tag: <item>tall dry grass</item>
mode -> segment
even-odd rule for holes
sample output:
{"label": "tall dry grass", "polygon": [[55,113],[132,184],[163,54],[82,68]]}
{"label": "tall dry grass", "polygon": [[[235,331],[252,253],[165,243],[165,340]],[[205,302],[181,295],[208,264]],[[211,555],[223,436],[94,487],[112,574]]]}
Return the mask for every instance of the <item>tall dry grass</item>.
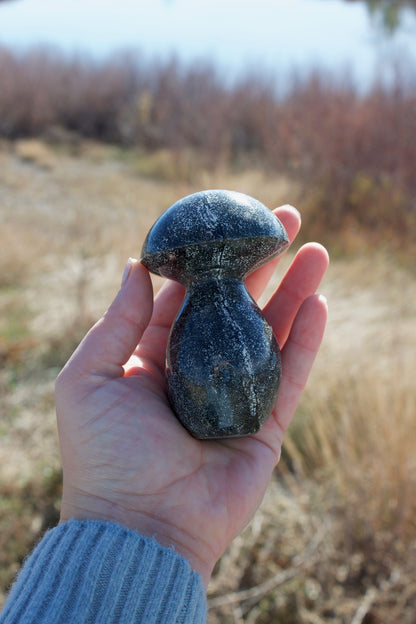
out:
{"label": "tall dry grass", "polygon": [[303,403],[303,412],[288,438],[286,445],[286,460],[300,477],[312,477],[317,480],[331,483],[331,494],[338,505],[343,501],[348,501],[348,506],[342,505],[347,525],[351,524],[349,538],[353,544],[357,536],[355,532],[361,523],[361,537],[374,536],[384,533],[391,541],[398,540],[404,544],[413,539],[416,532],[416,501],[414,495],[416,488],[416,468],[414,442],[416,438],[416,420],[415,416],[416,392],[411,371],[400,367],[386,375],[364,367],[355,374],[340,370],[339,378],[333,371],[324,388],[308,392]]}

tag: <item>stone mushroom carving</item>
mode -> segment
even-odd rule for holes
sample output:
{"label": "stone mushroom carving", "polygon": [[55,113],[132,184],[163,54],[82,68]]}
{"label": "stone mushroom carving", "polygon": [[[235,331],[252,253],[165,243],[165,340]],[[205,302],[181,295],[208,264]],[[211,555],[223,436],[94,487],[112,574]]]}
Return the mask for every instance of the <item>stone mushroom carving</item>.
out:
{"label": "stone mushroom carving", "polygon": [[248,435],[257,432],[270,414],[276,398],[281,374],[281,362],[278,344],[270,326],[246,288],[244,280],[249,273],[283,251],[289,243],[284,227],[274,214],[257,200],[240,193],[221,190],[209,190],[190,195],[173,204],[156,222],[149,232],[143,245],[141,261],[151,272],[181,282],[186,288],[185,300],[172,327],[167,348],[166,367],[169,401],[179,420],[195,438],[206,439]]}

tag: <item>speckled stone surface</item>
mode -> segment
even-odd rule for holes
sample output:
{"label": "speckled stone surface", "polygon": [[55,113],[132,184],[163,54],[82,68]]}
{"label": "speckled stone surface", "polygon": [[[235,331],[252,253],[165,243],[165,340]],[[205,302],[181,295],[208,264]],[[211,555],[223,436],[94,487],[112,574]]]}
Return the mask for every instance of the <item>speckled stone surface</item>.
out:
{"label": "speckled stone surface", "polygon": [[187,196],[171,206],[152,227],[143,245],[141,261],[151,271],[184,284],[187,290],[185,299],[172,328],[167,349],[166,366],[169,401],[178,418],[193,436],[200,439],[222,438],[248,435],[257,432],[270,414],[276,398],[281,376],[280,351],[272,330],[246,288],[244,280],[249,273],[283,251],[288,244],[287,234],[279,220],[260,202],[241,193],[219,190],[210,190]]}

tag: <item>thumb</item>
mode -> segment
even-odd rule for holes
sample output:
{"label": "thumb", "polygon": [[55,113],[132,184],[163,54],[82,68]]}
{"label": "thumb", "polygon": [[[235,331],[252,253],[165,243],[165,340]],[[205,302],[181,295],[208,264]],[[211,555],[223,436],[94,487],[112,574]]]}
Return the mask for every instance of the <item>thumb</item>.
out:
{"label": "thumb", "polygon": [[65,367],[66,374],[71,371],[78,379],[81,375],[88,375],[111,378],[123,376],[123,365],[129,358],[139,342],[144,331],[149,323],[153,307],[153,289],[148,271],[139,261],[130,259],[124,272],[122,285],[117,295],[105,314],[92,328],[87,334]]}

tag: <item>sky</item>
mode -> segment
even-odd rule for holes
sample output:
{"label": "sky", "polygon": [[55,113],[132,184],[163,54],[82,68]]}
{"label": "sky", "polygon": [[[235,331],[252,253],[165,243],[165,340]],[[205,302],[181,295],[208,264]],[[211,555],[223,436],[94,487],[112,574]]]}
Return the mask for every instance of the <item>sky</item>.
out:
{"label": "sky", "polygon": [[260,66],[267,69],[284,71],[296,67],[305,69],[317,65],[336,70],[349,66],[353,74],[363,81],[381,70],[392,56],[407,54],[416,59],[416,19],[408,15],[408,27],[387,43],[371,25],[367,10],[363,3],[351,3],[340,0],[58,0],[15,0],[0,5],[0,44],[21,47],[37,44],[54,44],[67,51],[82,50],[98,56],[105,55],[119,49],[135,47],[146,55],[164,57],[173,53],[185,61],[208,59],[228,72],[236,74],[249,68],[253,72]]}

